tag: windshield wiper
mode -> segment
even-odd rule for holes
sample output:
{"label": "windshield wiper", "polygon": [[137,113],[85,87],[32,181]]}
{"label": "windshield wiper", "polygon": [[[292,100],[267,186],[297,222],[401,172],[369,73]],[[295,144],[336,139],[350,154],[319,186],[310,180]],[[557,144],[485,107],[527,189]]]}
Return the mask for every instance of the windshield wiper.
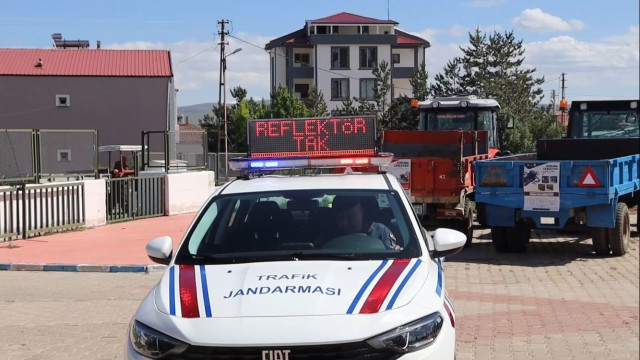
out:
{"label": "windshield wiper", "polygon": [[335,253],[313,252],[295,252],[287,255],[292,259],[297,260],[354,260],[367,259],[371,257],[361,254],[349,253]]}

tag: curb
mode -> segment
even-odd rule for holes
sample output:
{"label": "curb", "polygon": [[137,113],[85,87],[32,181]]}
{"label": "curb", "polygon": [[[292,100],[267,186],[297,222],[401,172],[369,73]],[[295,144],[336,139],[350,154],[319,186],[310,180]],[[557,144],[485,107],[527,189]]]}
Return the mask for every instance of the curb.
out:
{"label": "curb", "polygon": [[105,265],[83,264],[48,264],[26,263],[0,263],[0,271],[36,271],[59,272],[90,272],[113,273],[144,273],[164,271],[166,267],[165,265]]}

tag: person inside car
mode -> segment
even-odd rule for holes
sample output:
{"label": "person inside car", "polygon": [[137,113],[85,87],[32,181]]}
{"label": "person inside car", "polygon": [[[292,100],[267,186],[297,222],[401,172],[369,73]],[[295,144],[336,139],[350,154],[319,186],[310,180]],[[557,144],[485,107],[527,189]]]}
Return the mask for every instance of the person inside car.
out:
{"label": "person inside car", "polygon": [[403,250],[402,246],[398,245],[395,236],[388,227],[380,223],[371,221],[367,221],[361,198],[356,196],[344,196],[338,195],[333,199],[332,207],[338,231],[341,236],[357,233],[362,233],[381,240],[386,248],[394,250]]}

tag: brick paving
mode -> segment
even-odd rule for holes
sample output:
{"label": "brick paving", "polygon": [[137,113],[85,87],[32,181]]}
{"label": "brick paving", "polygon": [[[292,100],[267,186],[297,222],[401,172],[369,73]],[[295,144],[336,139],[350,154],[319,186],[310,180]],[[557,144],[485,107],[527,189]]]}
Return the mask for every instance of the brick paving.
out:
{"label": "brick paving", "polygon": [[536,230],[528,252],[523,254],[498,254],[494,252],[488,230],[475,230],[475,236],[480,238],[471,247],[447,259],[445,266],[448,291],[456,310],[457,330],[457,359],[640,359],[639,314],[639,263],[637,230],[633,232],[629,253],[622,257],[597,257],[591,250],[591,239],[582,234],[559,234]]}
{"label": "brick paving", "polygon": [[[535,231],[528,253],[519,254],[498,254],[493,251],[488,230],[476,230],[473,246],[447,259],[444,264],[448,289],[456,311],[457,337],[457,360],[512,359],[640,359],[639,314],[639,250],[637,227],[632,216],[633,236],[628,255],[621,257],[597,257],[591,251],[591,239],[585,235]],[[159,277],[159,271],[148,274],[117,274],[17,271],[0,271],[0,359],[122,359],[127,324],[139,302]],[[152,237],[170,234],[177,244],[194,214],[177,216],[139,220],[75,232],[16,241],[10,246],[6,243],[0,244],[0,263],[25,262],[104,264],[151,264],[143,248]]]}

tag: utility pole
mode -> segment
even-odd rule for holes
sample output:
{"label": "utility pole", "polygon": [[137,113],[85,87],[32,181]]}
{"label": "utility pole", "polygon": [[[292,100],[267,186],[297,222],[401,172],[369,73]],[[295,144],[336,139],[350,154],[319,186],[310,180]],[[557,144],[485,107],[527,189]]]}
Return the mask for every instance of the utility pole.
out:
{"label": "utility pole", "polygon": [[220,35],[221,39],[219,43],[220,47],[220,60],[219,65],[220,63],[219,77],[220,81],[219,82],[219,95],[218,106],[221,106],[222,102],[222,96],[224,91],[223,88],[225,86],[223,76],[224,71],[226,70],[225,57],[225,46],[227,43],[225,37],[229,33],[225,29],[225,25],[229,23],[229,21],[224,19],[217,22],[221,28],[217,35]]}
{"label": "utility pole", "polygon": [[551,101],[551,114],[555,114],[555,98],[556,96],[554,88],[553,90],[552,88],[550,97]]}
{"label": "utility pole", "polygon": [[562,113],[562,123],[564,127],[565,125],[565,115],[568,109],[568,105],[566,100],[565,97],[565,73],[561,73],[561,94],[560,109]]}
{"label": "utility pole", "polygon": [[[225,25],[229,23],[229,21],[223,19],[217,22],[220,26],[220,30],[218,33],[220,36],[220,47],[219,90],[219,97],[218,106],[224,106],[223,110],[224,142],[224,170],[225,182],[228,182],[228,142],[226,98],[226,77],[225,73],[226,69],[226,61],[225,46],[227,43],[225,37],[229,33],[225,29]],[[219,157],[220,153],[218,151],[218,165],[220,162]]]}

